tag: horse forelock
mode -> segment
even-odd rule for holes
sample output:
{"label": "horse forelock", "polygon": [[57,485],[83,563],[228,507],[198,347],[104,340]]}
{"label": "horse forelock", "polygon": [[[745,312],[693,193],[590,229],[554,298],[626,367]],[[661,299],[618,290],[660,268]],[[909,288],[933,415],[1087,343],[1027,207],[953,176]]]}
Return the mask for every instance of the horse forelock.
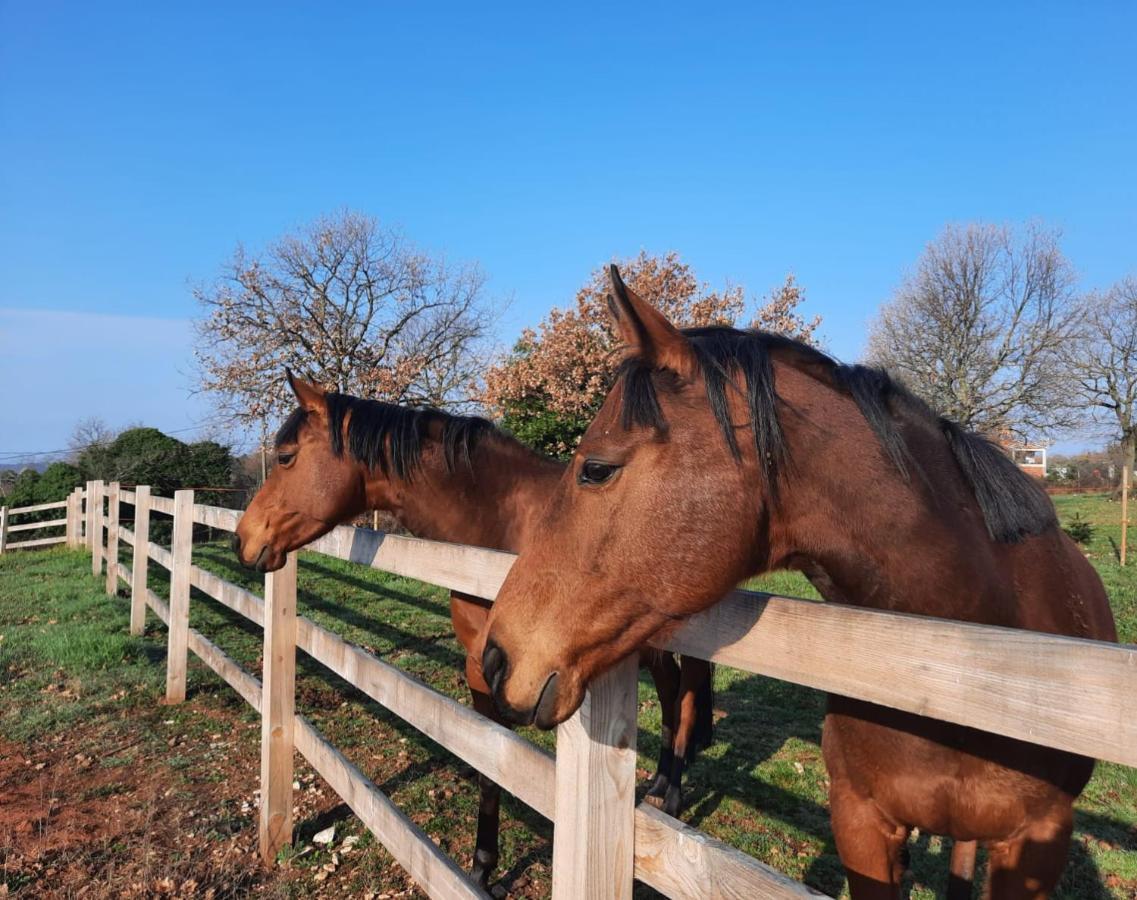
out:
{"label": "horse forelock", "polygon": [[[490,422],[479,417],[454,415],[432,408],[403,406],[329,391],[324,397],[330,447],[336,456],[343,456],[345,448],[350,456],[368,467],[403,480],[410,480],[421,467],[423,451],[434,425],[439,427],[444,464],[448,471],[472,467],[472,452],[483,436],[496,430]],[[291,413],[276,434],[276,446],[296,441],[309,413],[299,407]]]}

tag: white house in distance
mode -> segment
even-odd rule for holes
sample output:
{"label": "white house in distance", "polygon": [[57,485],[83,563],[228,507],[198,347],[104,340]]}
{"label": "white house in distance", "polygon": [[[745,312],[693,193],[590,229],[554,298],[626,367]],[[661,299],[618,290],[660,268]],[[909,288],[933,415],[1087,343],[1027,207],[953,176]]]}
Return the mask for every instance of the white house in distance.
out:
{"label": "white house in distance", "polygon": [[1047,452],[1045,448],[1039,447],[1010,446],[1006,448],[1010,454],[1012,459],[1024,472],[1039,478],[1045,478],[1047,474]]}

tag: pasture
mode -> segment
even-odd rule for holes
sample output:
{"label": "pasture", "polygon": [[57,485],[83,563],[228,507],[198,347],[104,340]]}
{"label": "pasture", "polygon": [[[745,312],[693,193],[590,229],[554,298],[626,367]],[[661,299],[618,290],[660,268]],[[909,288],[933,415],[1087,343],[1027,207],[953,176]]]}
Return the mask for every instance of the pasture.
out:
{"label": "pasture", "polygon": [[[257,867],[255,791],[258,783],[259,719],[200,662],[191,662],[187,705],[163,708],[164,633],[152,617],[142,639],[127,636],[127,601],[106,597],[83,552],[52,550],[0,556],[0,884],[16,894],[239,895],[255,889],[268,895],[397,896],[415,892],[403,874],[308,768],[298,767],[297,841],[271,872]],[[720,667],[716,671],[717,741],[691,768],[684,820],[830,895],[843,891],[843,876],[828,829],[825,774],[818,745],[824,698],[810,689]],[[468,768],[303,655],[299,658],[296,706],[451,855],[466,864],[472,851],[477,793]],[[446,593],[417,582],[301,553],[299,611],[464,703],[468,701],[460,670],[462,653],[450,629]],[[1103,763],[1079,803],[1075,847],[1058,897],[1130,897],[1137,893],[1137,771]],[[1063,519],[1077,513],[1096,528],[1086,549],[1108,588],[1123,641],[1137,642],[1137,569],[1117,566],[1111,542],[1118,539],[1117,506],[1096,495],[1055,498]],[[501,887],[512,896],[547,896],[551,825],[508,798],[503,807]],[[252,672],[260,668],[261,631],[195,591],[190,621]],[[946,886],[946,846],[921,834],[912,840],[912,898],[941,896]],[[645,780],[658,748],[659,708],[646,674],[640,681],[640,778]],[[255,590],[260,580],[237,566],[225,542],[195,547],[196,563]],[[758,586],[792,596],[813,595],[803,578],[783,573]],[[332,824],[336,833],[327,845],[312,840]],[[552,736],[529,730],[527,737],[548,747]],[[156,592],[164,594],[160,567],[150,573]]]}

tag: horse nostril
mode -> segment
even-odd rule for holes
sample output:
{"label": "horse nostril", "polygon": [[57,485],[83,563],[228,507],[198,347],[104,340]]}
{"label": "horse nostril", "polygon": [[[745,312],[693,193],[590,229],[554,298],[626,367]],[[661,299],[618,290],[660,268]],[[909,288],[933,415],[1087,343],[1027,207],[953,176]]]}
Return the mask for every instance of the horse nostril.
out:
{"label": "horse nostril", "polygon": [[506,667],[506,658],[504,653],[495,642],[489,640],[486,645],[482,660],[482,672],[492,693],[496,695],[501,681],[504,675]]}
{"label": "horse nostril", "polygon": [[241,546],[241,539],[239,534],[233,533],[231,540],[231,547],[234,552],[239,558]]}
{"label": "horse nostril", "polygon": [[550,675],[543,688],[535,709],[534,722],[540,729],[551,729],[555,723],[555,712],[557,704],[557,695],[559,674],[555,672]]}

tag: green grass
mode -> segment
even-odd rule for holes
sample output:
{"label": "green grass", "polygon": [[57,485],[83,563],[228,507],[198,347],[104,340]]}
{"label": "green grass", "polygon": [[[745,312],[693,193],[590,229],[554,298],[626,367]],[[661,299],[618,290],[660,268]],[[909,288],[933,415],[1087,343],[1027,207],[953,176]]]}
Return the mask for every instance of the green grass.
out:
{"label": "green grass", "polygon": [[[126,637],[127,603],[103,596],[85,554],[51,551],[0,557],[0,733],[34,742],[85,718],[125,714],[133,697],[156,704],[164,676],[164,628],[151,622],[144,639]],[[715,675],[716,707],[720,712],[715,744],[691,766],[684,820],[793,876],[835,896],[844,891],[844,878],[828,826],[827,781],[819,746],[824,697],[817,691],[719,666]],[[298,708],[463,865],[472,851],[477,796],[468,767],[301,654],[297,682]],[[463,703],[469,702],[462,676],[462,652],[450,629],[446,593],[415,581],[304,553],[299,570],[299,610]],[[1077,835],[1059,898],[1130,897],[1137,893],[1137,770],[1102,763],[1077,806]],[[1102,497],[1057,497],[1061,517],[1078,513],[1096,527],[1087,552],[1109,590],[1123,640],[1137,641],[1137,565],[1119,568],[1109,539],[1118,540],[1117,507]],[[502,870],[518,893],[542,895],[548,888],[551,826],[511,798],[503,804]],[[195,591],[190,622],[253,672],[259,672],[261,633],[249,623]],[[207,781],[209,774],[192,771],[211,755],[209,733],[217,726],[185,706],[162,711],[189,740],[166,752],[170,765],[183,767],[185,779]],[[912,842],[913,898],[942,896],[946,888],[947,843],[922,835]],[[659,745],[660,709],[647,674],[640,679],[640,767],[650,771]],[[239,699],[199,662],[190,664],[190,695],[211,697],[251,726],[256,720]],[[259,593],[259,579],[235,565],[231,552],[220,542],[195,546],[195,562]],[[363,839],[359,852],[374,865],[357,865],[349,890],[383,889],[393,869],[380,848]],[[755,582],[754,587],[790,596],[817,597],[806,581],[796,573],[778,573]],[[327,858],[320,851],[299,855],[316,827],[301,820],[294,867],[316,867]],[[553,736],[525,729],[525,736],[550,749]],[[153,588],[164,596],[163,570],[152,563]],[[256,731],[248,735],[255,753]]]}

